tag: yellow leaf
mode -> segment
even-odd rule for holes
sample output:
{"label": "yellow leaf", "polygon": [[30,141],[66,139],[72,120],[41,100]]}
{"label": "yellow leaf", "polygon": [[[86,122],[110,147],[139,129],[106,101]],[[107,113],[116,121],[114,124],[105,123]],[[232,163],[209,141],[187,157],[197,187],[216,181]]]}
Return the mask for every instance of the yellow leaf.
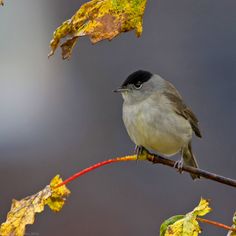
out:
{"label": "yellow leaf", "polygon": [[[163,222],[160,228],[160,236],[164,236],[169,225],[173,225],[174,223],[184,218],[184,215],[175,215],[177,216],[173,216]],[[168,229],[171,230],[171,228]]]}
{"label": "yellow leaf", "polygon": [[191,213],[196,216],[203,216],[210,212],[212,210],[209,206],[209,201],[205,199],[201,198],[199,205],[195,208],[194,209]]}
{"label": "yellow leaf", "polygon": [[72,17],[71,19],[66,21],[59,26],[56,30],[50,43],[51,50],[49,56],[53,55],[59,44],[61,39],[66,37],[65,42],[60,45],[62,48],[62,55],[63,59],[70,58],[72,50],[75,45],[77,41],[78,37],[85,36],[89,36],[92,43],[95,43],[102,40],[106,39],[111,40],[122,32],[126,32],[128,31],[135,30],[137,36],[139,37],[142,32],[142,21],[145,8],[147,0],[92,0],[84,4],[80,8]]}
{"label": "yellow leaf", "polygon": [[53,190],[50,197],[45,200],[45,202],[51,209],[52,210],[57,212],[60,211],[63,206],[65,202],[66,197],[70,194],[70,193],[69,189],[64,185],[58,188],[53,189],[56,186],[63,181],[62,180],[58,175],[54,177],[50,184],[50,189],[52,189]]}
{"label": "yellow leaf", "polygon": [[[198,236],[201,231],[200,227],[197,220],[197,216],[202,216],[206,214],[212,210],[209,206],[209,202],[202,198],[198,206],[192,211],[182,217],[172,217],[174,220],[168,220],[163,223],[161,227],[161,230],[160,235],[169,236]],[[166,227],[167,223],[167,222],[171,222],[172,224],[168,223],[168,227]]]}
{"label": "yellow leaf", "polygon": [[[236,213],[235,211],[233,218],[233,223],[232,228],[236,229]],[[235,232],[231,230],[230,230],[227,235],[228,236],[236,236],[236,232]]]}
{"label": "yellow leaf", "polygon": [[183,225],[184,219],[181,219],[177,221],[173,224],[168,226],[165,232],[164,236],[182,236],[183,234]]}
{"label": "yellow leaf", "polygon": [[55,211],[59,211],[64,204],[65,198],[69,195],[70,191],[64,186],[58,188],[52,188],[62,181],[57,174],[53,179],[49,185],[42,190],[35,194],[27,197],[19,201],[13,199],[11,208],[8,213],[6,222],[2,223],[0,227],[0,236],[7,236],[11,235],[18,236],[23,236],[25,232],[26,225],[34,223],[35,213],[39,213],[43,211],[46,204],[48,204],[51,209]]}

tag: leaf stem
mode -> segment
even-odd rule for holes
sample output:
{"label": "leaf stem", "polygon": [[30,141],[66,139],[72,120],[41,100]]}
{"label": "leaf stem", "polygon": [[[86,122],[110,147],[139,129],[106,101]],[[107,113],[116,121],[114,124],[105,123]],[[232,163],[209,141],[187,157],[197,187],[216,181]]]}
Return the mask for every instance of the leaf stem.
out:
{"label": "leaf stem", "polygon": [[127,156],[111,159],[105,160],[107,161],[100,162],[82,170],[83,171],[78,172],[65,180],[58,185],[53,188],[57,188],[61,186],[69,183],[70,182],[83,175],[98,168],[112,163],[119,162],[128,161],[132,161],[137,160],[137,156],[135,155],[129,155],[131,156]]}
{"label": "leaf stem", "polygon": [[229,230],[236,232],[236,228],[231,227],[227,225],[214,221],[202,218],[197,217],[197,220],[201,222],[213,225],[224,229]]}

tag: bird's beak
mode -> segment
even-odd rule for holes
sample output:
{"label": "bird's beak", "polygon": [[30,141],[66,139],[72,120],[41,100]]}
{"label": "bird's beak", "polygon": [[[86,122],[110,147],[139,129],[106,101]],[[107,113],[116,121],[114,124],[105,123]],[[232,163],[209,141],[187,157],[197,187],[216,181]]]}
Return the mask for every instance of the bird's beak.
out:
{"label": "bird's beak", "polygon": [[130,89],[120,87],[120,88],[113,90],[113,92],[117,93],[121,93],[129,90]]}

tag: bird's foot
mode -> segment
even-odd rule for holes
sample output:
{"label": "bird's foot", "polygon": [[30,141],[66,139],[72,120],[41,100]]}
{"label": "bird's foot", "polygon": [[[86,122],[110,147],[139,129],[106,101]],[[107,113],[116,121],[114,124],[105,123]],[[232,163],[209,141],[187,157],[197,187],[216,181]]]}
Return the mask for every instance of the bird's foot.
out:
{"label": "bird's foot", "polygon": [[177,171],[180,173],[182,173],[183,169],[184,162],[182,158],[181,159],[175,162],[174,167],[175,168],[177,168]]}
{"label": "bird's foot", "polygon": [[135,148],[135,154],[137,155],[137,159],[138,161],[140,154],[141,156],[144,150],[144,147],[139,145],[136,145]]}

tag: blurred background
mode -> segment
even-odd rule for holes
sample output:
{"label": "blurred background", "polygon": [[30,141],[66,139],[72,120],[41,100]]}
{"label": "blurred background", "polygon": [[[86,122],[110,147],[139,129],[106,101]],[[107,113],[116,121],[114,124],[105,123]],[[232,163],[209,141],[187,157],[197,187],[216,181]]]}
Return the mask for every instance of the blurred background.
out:
{"label": "blurred background", "polygon": [[[38,191],[48,184],[51,178],[57,174],[65,178],[90,165],[106,159],[133,153],[134,147],[127,134],[122,121],[122,99],[119,95],[112,93],[130,73],[138,69],[145,69],[159,74],[173,83],[179,90],[187,103],[198,116],[204,138],[193,140],[193,148],[201,168],[235,179],[236,155],[235,151],[236,115],[236,26],[235,0],[178,0],[148,1],[144,19],[144,29],[142,37],[138,39],[133,32],[123,34],[110,42],[104,41],[92,46],[88,38],[81,38],[73,52],[72,58],[68,61],[62,61],[60,52],[48,60],[49,44],[54,30],[65,20],[71,17],[84,1],[67,0],[35,1],[26,0],[18,1],[5,0],[5,6],[0,8],[0,184],[0,222],[4,221],[10,208],[12,198],[20,199]],[[203,179],[193,182],[188,174],[179,175],[171,168],[140,162],[129,162],[110,165],[92,172],[68,185],[72,193],[60,214],[54,213],[47,209],[43,214],[37,215],[35,224],[27,228],[27,235],[89,235],[118,236],[123,235],[150,236],[159,235],[160,224],[170,216],[190,211],[199,201],[201,196],[212,200],[211,204],[214,210],[206,217],[230,225],[235,208],[236,189]],[[203,235],[226,235],[226,231],[202,224]]]}

